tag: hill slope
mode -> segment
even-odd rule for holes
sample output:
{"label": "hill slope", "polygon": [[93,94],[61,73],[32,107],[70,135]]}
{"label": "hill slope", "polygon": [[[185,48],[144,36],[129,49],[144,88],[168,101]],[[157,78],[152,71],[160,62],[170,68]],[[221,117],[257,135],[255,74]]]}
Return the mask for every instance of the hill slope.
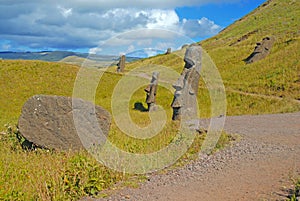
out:
{"label": "hill slope", "polygon": [[[269,0],[249,14],[231,25],[222,31],[217,35],[200,43],[213,60],[221,74],[224,84],[226,88],[228,104],[228,114],[235,115],[246,113],[275,113],[299,110],[300,90],[300,33],[299,29],[300,25],[300,2],[295,0]],[[179,72],[182,70],[184,64],[181,58],[174,54],[170,55],[162,55],[133,63],[127,68],[131,69],[141,65],[157,64],[173,68]],[[274,37],[275,41],[270,53],[265,59],[247,65],[244,61],[253,51],[257,43],[267,36]],[[274,106],[279,100],[287,102],[285,104]],[[206,85],[202,82],[199,87],[203,87]],[[265,102],[265,107],[260,103]]]}
{"label": "hill slope", "polygon": [[[216,36],[200,43],[208,52],[220,70],[227,87],[246,92],[259,93],[281,97],[286,97],[296,99],[300,99],[300,33],[299,29],[300,25],[300,2],[295,0],[269,0],[254,11],[227,28]],[[265,36],[271,36],[275,37],[275,43],[268,57],[255,63],[246,65],[243,61],[250,55],[256,46],[256,42],[260,42]]]}

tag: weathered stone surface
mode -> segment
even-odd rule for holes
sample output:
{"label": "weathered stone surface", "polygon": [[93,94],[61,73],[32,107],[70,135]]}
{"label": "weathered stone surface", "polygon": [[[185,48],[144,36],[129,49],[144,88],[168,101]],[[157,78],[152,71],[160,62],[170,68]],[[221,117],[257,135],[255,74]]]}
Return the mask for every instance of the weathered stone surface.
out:
{"label": "weathered stone surface", "polygon": [[247,64],[252,63],[265,58],[270,52],[274,42],[274,38],[272,37],[265,37],[262,41],[257,43],[255,48],[253,52],[245,61]]}
{"label": "weathered stone surface", "polygon": [[202,66],[201,59],[202,61],[202,50],[201,46],[197,45],[193,45],[188,47],[186,51],[184,59],[185,65],[180,77],[177,81],[173,86],[175,89],[174,98],[172,104],[173,111],[173,115],[172,119],[177,120],[181,119],[182,114],[192,118],[197,118],[197,100],[196,102],[197,97],[201,66]]}
{"label": "weathered stone surface", "polygon": [[117,67],[117,72],[124,72],[125,67],[126,57],[127,56],[123,55],[120,57],[119,63],[117,64],[118,68]]}
{"label": "weathered stone surface", "polygon": [[148,111],[151,111],[155,110],[156,97],[157,89],[158,82],[159,72],[153,72],[152,77],[150,84],[143,90],[147,93],[146,102],[148,106]]}
{"label": "weathered stone surface", "polygon": [[171,48],[168,48],[166,54],[171,54],[172,52]]}
{"label": "weathered stone surface", "polygon": [[109,112],[99,106],[95,106],[91,103],[80,99],[59,96],[37,95],[30,98],[24,105],[22,109],[22,113],[19,119],[18,125],[21,135],[25,137],[28,141],[33,143],[38,146],[53,149],[68,150],[70,149],[75,150],[79,150],[83,148],[88,148],[94,145],[98,145],[104,142],[109,131],[111,119]]}
{"label": "weathered stone surface", "polygon": [[181,49],[184,49],[189,47],[189,44],[186,44],[182,45]]}

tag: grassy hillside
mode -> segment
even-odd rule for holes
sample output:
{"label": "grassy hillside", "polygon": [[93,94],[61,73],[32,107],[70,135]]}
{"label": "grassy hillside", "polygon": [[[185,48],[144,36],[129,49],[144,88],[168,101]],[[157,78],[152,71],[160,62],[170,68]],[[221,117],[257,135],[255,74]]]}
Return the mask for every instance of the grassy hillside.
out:
{"label": "grassy hillside", "polygon": [[[269,0],[253,12],[227,28],[216,36],[201,43],[208,52],[220,70],[228,90],[233,89],[245,92],[256,93],[300,100],[300,33],[299,29],[300,25],[300,2],[295,0]],[[275,37],[275,43],[268,57],[258,62],[246,65],[243,60],[249,56],[254,49],[256,42],[260,42],[265,36],[271,36]],[[236,42],[244,37],[247,39]]]}
{"label": "grassy hillside", "polygon": [[[0,199],[13,200],[33,200],[37,199],[52,200],[73,200],[85,195],[93,195],[121,180],[131,183],[131,179],[127,175],[109,170],[98,163],[84,152],[80,153],[64,153],[40,151],[34,152],[26,152],[21,149],[13,136],[16,131],[12,128],[17,122],[22,106],[28,98],[36,94],[50,94],[72,96],[74,82],[80,67],[70,64],[35,61],[8,61],[0,60],[0,130],[4,130],[7,123],[11,125],[5,135],[0,133]],[[300,99],[300,74],[299,51],[300,47],[299,16],[300,5],[299,1],[293,0],[289,1],[273,0],[266,3],[242,19],[225,29],[218,35],[201,43],[218,67],[225,84],[228,104],[227,115],[272,113],[296,111],[300,109],[300,104],[295,100]],[[111,141],[126,151],[134,153],[148,153],[160,149],[168,144],[173,138],[176,132],[177,124],[171,121],[172,109],[170,105],[173,97],[172,92],[161,85],[158,89],[157,103],[165,108],[168,119],[166,127],[156,136],[152,139],[146,140],[136,140],[127,136],[112,122],[111,130],[109,136]],[[96,94],[96,104],[100,105],[111,112],[111,98],[117,83],[123,78],[125,74],[115,74],[115,67],[111,67],[103,76],[98,86]],[[154,71],[158,64],[181,72],[184,65],[182,57],[177,56],[185,52],[178,52],[176,54],[162,55],[146,59],[139,60],[126,65],[126,74],[131,70],[141,66],[151,67]],[[262,40],[266,36],[274,36],[276,41],[270,55],[263,60],[247,65],[242,61],[249,56],[255,47],[255,43]],[[148,113],[133,108],[136,103],[142,103],[146,108],[144,86],[141,86],[131,97],[129,109],[132,120],[141,127],[150,124]],[[210,101],[208,91],[203,80],[201,80],[198,97],[201,117],[210,117]],[[198,136],[188,153],[182,159],[191,159],[198,150],[203,138]],[[139,74],[148,76],[152,75],[142,70],[135,72],[139,79],[144,79]],[[220,141],[220,146],[228,141],[228,137],[223,136]],[[160,78],[161,82],[168,80],[168,75],[161,74]]]}
{"label": "grassy hillside", "polygon": [[[37,199],[48,200],[74,200],[86,195],[97,195],[102,190],[111,186],[119,181],[123,181],[125,185],[137,185],[134,183],[142,177],[138,177],[133,182],[131,176],[111,170],[100,164],[85,152],[74,153],[70,152],[49,152],[41,150],[34,152],[23,151],[15,137],[16,130],[14,126],[17,122],[22,106],[28,98],[36,94],[51,94],[68,96],[72,96],[73,86],[79,67],[60,63],[53,63],[37,61],[0,61],[0,86],[2,90],[0,92],[0,114],[1,130],[4,130],[4,124],[9,123],[7,131],[0,134],[0,199],[9,200],[33,200]],[[109,137],[112,142],[124,150],[133,153],[147,153],[159,150],[169,144],[177,133],[178,124],[171,121],[172,110],[169,105],[172,100],[172,93],[162,87],[158,88],[160,95],[157,100],[166,110],[168,118],[166,127],[153,138],[146,140],[137,140],[126,135],[112,122],[111,129]],[[123,75],[108,72],[103,75],[96,92],[96,104],[100,105],[111,112],[111,99],[113,90]],[[135,103],[143,103],[145,99],[145,94],[142,87],[132,95],[129,108],[131,117],[135,123],[143,127],[150,123],[148,113],[133,109]],[[177,164],[179,164],[196,156],[204,136],[197,135],[193,144],[189,150]],[[229,137],[223,134],[217,147],[219,148],[228,143]]]}
{"label": "grassy hillside", "polygon": [[[265,3],[246,16],[225,29],[216,36],[200,43],[215,63],[222,77],[226,89],[228,105],[228,115],[271,113],[289,112],[299,110],[300,90],[300,33],[299,29],[300,25],[300,2],[295,0],[270,0]],[[162,55],[133,63],[127,67],[127,71],[141,65],[151,65],[153,64],[166,66],[174,69],[180,72],[184,64],[181,58],[175,54],[169,55]],[[275,43],[269,55],[264,59],[251,64],[246,64],[244,61],[253,51],[257,43],[267,36],[275,37]],[[205,85],[203,81],[200,84],[199,94],[208,97],[204,89]],[[209,112],[206,105],[202,105],[202,116],[209,116]],[[208,103],[202,96],[199,101]]]}

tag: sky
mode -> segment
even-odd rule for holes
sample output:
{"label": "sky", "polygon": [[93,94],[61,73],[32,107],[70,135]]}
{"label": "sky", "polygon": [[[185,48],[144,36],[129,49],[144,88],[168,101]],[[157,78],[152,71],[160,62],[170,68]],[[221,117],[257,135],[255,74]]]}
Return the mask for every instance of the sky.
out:
{"label": "sky", "polygon": [[104,54],[127,54],[131,52],[135,52],[141,49],[145,49],[149,52],[149,56],[158,50],[163,51],[170,47],[173,49],[178,49],[184,44],[200,41],[213,36],[226,27],[256,8],[266,0],[148,0],[63,0],[0,0],[0,51],[37,51],[64,50]]}

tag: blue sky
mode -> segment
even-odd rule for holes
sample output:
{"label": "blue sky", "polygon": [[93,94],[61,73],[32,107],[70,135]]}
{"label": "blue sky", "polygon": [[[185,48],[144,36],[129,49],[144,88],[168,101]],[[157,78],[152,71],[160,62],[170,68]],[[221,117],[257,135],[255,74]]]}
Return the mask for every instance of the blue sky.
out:
{"label": "blue sky", "polygon": [[150,55],[151,49],[164,50],[169,47],[176,49],[186,43],[190,43],[194,41],[199,41],[214,35],[224,28],[262,4],[266,0],[162,0],[144,0],[140,1],[132,0],[66,0],[62,1],[56,0],[49,1],[43,0],[18,0],[14,1],[8,0],[0,0],[0,51],[34,51],[57,50],[68,50],[84,52],[90,52],[102,54],[122,54],[136,51],[139,49],[148,49]]}

